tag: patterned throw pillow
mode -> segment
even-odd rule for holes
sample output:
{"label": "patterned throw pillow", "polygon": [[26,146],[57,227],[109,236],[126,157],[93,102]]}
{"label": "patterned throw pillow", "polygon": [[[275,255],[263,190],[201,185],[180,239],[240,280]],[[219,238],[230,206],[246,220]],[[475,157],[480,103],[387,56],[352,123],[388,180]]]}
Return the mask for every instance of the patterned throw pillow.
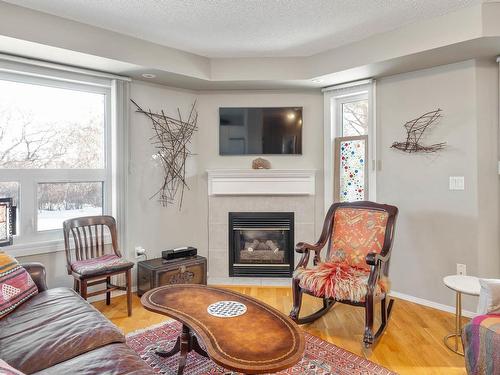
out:
{"label": "patterned throw pillow", "polygon": [[350,208],[338,208],[335,213],[333,230],[332,235],[332,246],[330,254],[331,258],[330,261],[336,263],[345,263],[352,267],[363,270],[370,271],[370,266],[367,265],[365,258],[368,253],[380,253],[384,244],[385,233],[388,220],[388,212],[370,209]]}
{"label": "patterned throw pillow", "polygon": [[38,290],[29,273],[21,266],[19,264],[16,259],[8,255],[4,252],[0,252],[0,318],[3,317],[34,295],[38,293]]}
{"label": "patterned throw pillow", "polygon": [[0,359],[0,375],[23,375],[25,374],[20,371],[15,369],[9,365],[4,361]]}

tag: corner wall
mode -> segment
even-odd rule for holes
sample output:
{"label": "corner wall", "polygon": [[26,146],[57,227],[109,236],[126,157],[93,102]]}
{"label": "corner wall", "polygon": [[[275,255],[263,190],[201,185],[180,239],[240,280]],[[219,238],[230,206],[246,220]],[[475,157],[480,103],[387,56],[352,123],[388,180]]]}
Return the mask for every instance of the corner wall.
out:
{"label": "corner wall", "polygon": [[[244,169],[251,168],[252,161],[258,155],[234,156],[220,156],[218,147],[219,141],[219,119],[218,111],[219,107],[288,107],[299,106],[303,107],[303,114],[302,155],[266,155],[262,156],[270,161],[273,169],[316,169],[316,184],[315,207],[310,207],[315,210],[315,233],[319,235],[323,222],[323,97],[320,92],[304,91],[291,91],[259,90],[257,91],[208,91],[200,92],[198,101],[199,123],[200,128],[198,134],[199,139],[204,141],[199,143],[199,177],[202,181],[201,199],[206,203],[199,209],[206,210],[199,214],[204,217],[208,217],[208,202],[207,179],[206,170],[210,169],[239,168]],[[296,241],[314,241],[314,238],[296,239]],[[208,231],[205,237],[208,238]]]}
{"label": "corner wall", "polygon": [[[444,276],[456,273],[456,263],[467,264],[467,273],[471,275],[490,276],[500,276],[498,229],[498,174],[496,168],[498,149],[498,67],[473,60],[384,78],[377,81],[377,115],[379,151],[382,167],[377,177],[378,200],[396,205],[400,208],[400,213],[391,263],[392,290],[454,307],[454,293],[445,287],[441,281]],[[440,123],[430,128],[423,142],[428,143],[447,142],[447,147],[444,151],[433,154],[406,154],[389,148],[393,141],[404,139],[406,134],[402,126],[405,122],[436,108],[443,109],[443,117]],[[465,191],[449,191],[448,186],[448,176],[465,176]],[[471,297],[464,301],[464,308],[474,312],[478,299]]]}
{"label": "corner wall", "polygon": [[[203,91],[198,94],[199,129],[196,136],[197,140],[196,156],[197,170],[198,201],[197,214],[193,218],[192,226],[197,228],[196,235],[201,244],[198,248],[198,254],[206,256],[209,260],[209,275],[214,275],[214,268],[227,266],[221,251],[209,257],[209,206],[207,170],[212,169],[250,169],[252,161],[257,155],[235,156],[219,156],[219,107],[247,107],[284,106],[288,107],[303,106],[303,155],[264,155],[263,157],[269,160],[273,169],[316,169],[316,195],[310,200],[314,203],[309,207],[313,212],[312,231],[306,231],[308,238],[299,238],[297,233],[295,241],[315,241],[318,234],[321,230],[323,218],[323,148],[322,144],[323,122],[323,98],[320,92],[302,91],[277,91],[273,90],[241,91]],[[218,231],[227,230],[227,222],[217,226]],[[247,204],[244,210],[255,211],[262,210],[258,207],[249,208]],[[190,238],[186,237],[184,244],[189,245]]]}
{"label": "corner wall", "polygon": [[[134,81],[130,95],[137,103],[154,111],[164,109],[170,114],[176,116],[177,106],[183,114],[188,112],[192,103],[196,100],[198,113],[198,130],[193,138],[192,152],[196,154],[187,160],[189,190],[185,190],[182,210],[178,211],[178,206],[162,207],[157,201],[149,199],[161,183],[161,169],[154,167],[152,157],[154,151],[149,139],[152,135],[151,125],[148,119],[133,112],[131,107],[130,126],[130,156],[128,224],[129,234],[129,256],[133,256],[135,246],[140,245],[147,249],[149,257],[160,257],[162,250],[181,246],[190,245],[197,247],[199,255],[208,256],[208,204],[207,169],[251,168],[251,161],[258,156],[220,156],[218,148],[219,107],[242,106],[303,106],[304,125],[303,136],[303,155],[285,155],[263,156],[271,161],[272,168],[317,169],[315,206],[310,209],[316,209],[315,232],[321,231],[322,222],[323,192],[322,165],[323,152],[322,141],[323,98],[319,92],[265,91],[227,91],[193,92]],[[314,238],[299,239],[295,240],[313,241]]]}
{"label": "corner wall", "polygon": [[492,61],[476,61],[476,95],[478,134],[478,144],[477,148],[478,168],[478,231],[479,239],[477,247],[478,251],[478,275],[491,278],[500,278],[500,251],[499,210],[500,204],[499,161],[499,90],[500,86],[499,77],[499,64]]}

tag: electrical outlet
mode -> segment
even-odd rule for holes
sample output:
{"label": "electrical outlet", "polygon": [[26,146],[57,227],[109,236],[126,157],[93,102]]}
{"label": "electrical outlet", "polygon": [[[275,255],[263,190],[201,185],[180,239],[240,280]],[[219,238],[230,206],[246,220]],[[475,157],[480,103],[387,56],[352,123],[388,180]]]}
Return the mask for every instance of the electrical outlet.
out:
{"label": "electrical outlet", "polygon": [[463,264],[457,263],[457,275],[461,275],[465,276],[466,274],[466,264]]}
{"label": "electrical outlet", "polygon": [[135,249],[135,257],[138,258],[146,254],[146,249],[145,249],[141,246],[136,246]]}

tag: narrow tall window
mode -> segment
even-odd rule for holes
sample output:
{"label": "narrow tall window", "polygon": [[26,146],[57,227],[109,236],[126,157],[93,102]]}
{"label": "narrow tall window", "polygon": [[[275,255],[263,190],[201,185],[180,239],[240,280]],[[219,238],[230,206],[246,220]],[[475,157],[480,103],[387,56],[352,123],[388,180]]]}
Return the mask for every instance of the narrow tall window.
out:
{"label": "narrow tall window", "polygon": [[334,200],[340,202],[348,202],[353,201],[368,200],[369,178],[368,162],[369,158],[369,112],[369,101],[367,92],[356,93],[356,94],[339,97],[334,100],[335,110],[336,116],[335,120],[334,175]]}

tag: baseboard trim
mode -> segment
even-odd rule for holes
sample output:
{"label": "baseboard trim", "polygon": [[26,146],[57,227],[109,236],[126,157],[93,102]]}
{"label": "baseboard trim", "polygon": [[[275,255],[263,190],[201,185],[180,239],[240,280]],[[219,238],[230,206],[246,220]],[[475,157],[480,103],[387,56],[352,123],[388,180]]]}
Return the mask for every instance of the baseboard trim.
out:
{"label": "baseboard trim", "polygon": [[[455,306],[450,306],[413,296],[395,291],[391,291],[389,295],[403,300],[404,300],[425,306],[433,308],[439,310],[455,314],[456,309]],[[462,316],[472,318],[477,315],[475,312],[468,311],[466,310],[462,310]]]}

